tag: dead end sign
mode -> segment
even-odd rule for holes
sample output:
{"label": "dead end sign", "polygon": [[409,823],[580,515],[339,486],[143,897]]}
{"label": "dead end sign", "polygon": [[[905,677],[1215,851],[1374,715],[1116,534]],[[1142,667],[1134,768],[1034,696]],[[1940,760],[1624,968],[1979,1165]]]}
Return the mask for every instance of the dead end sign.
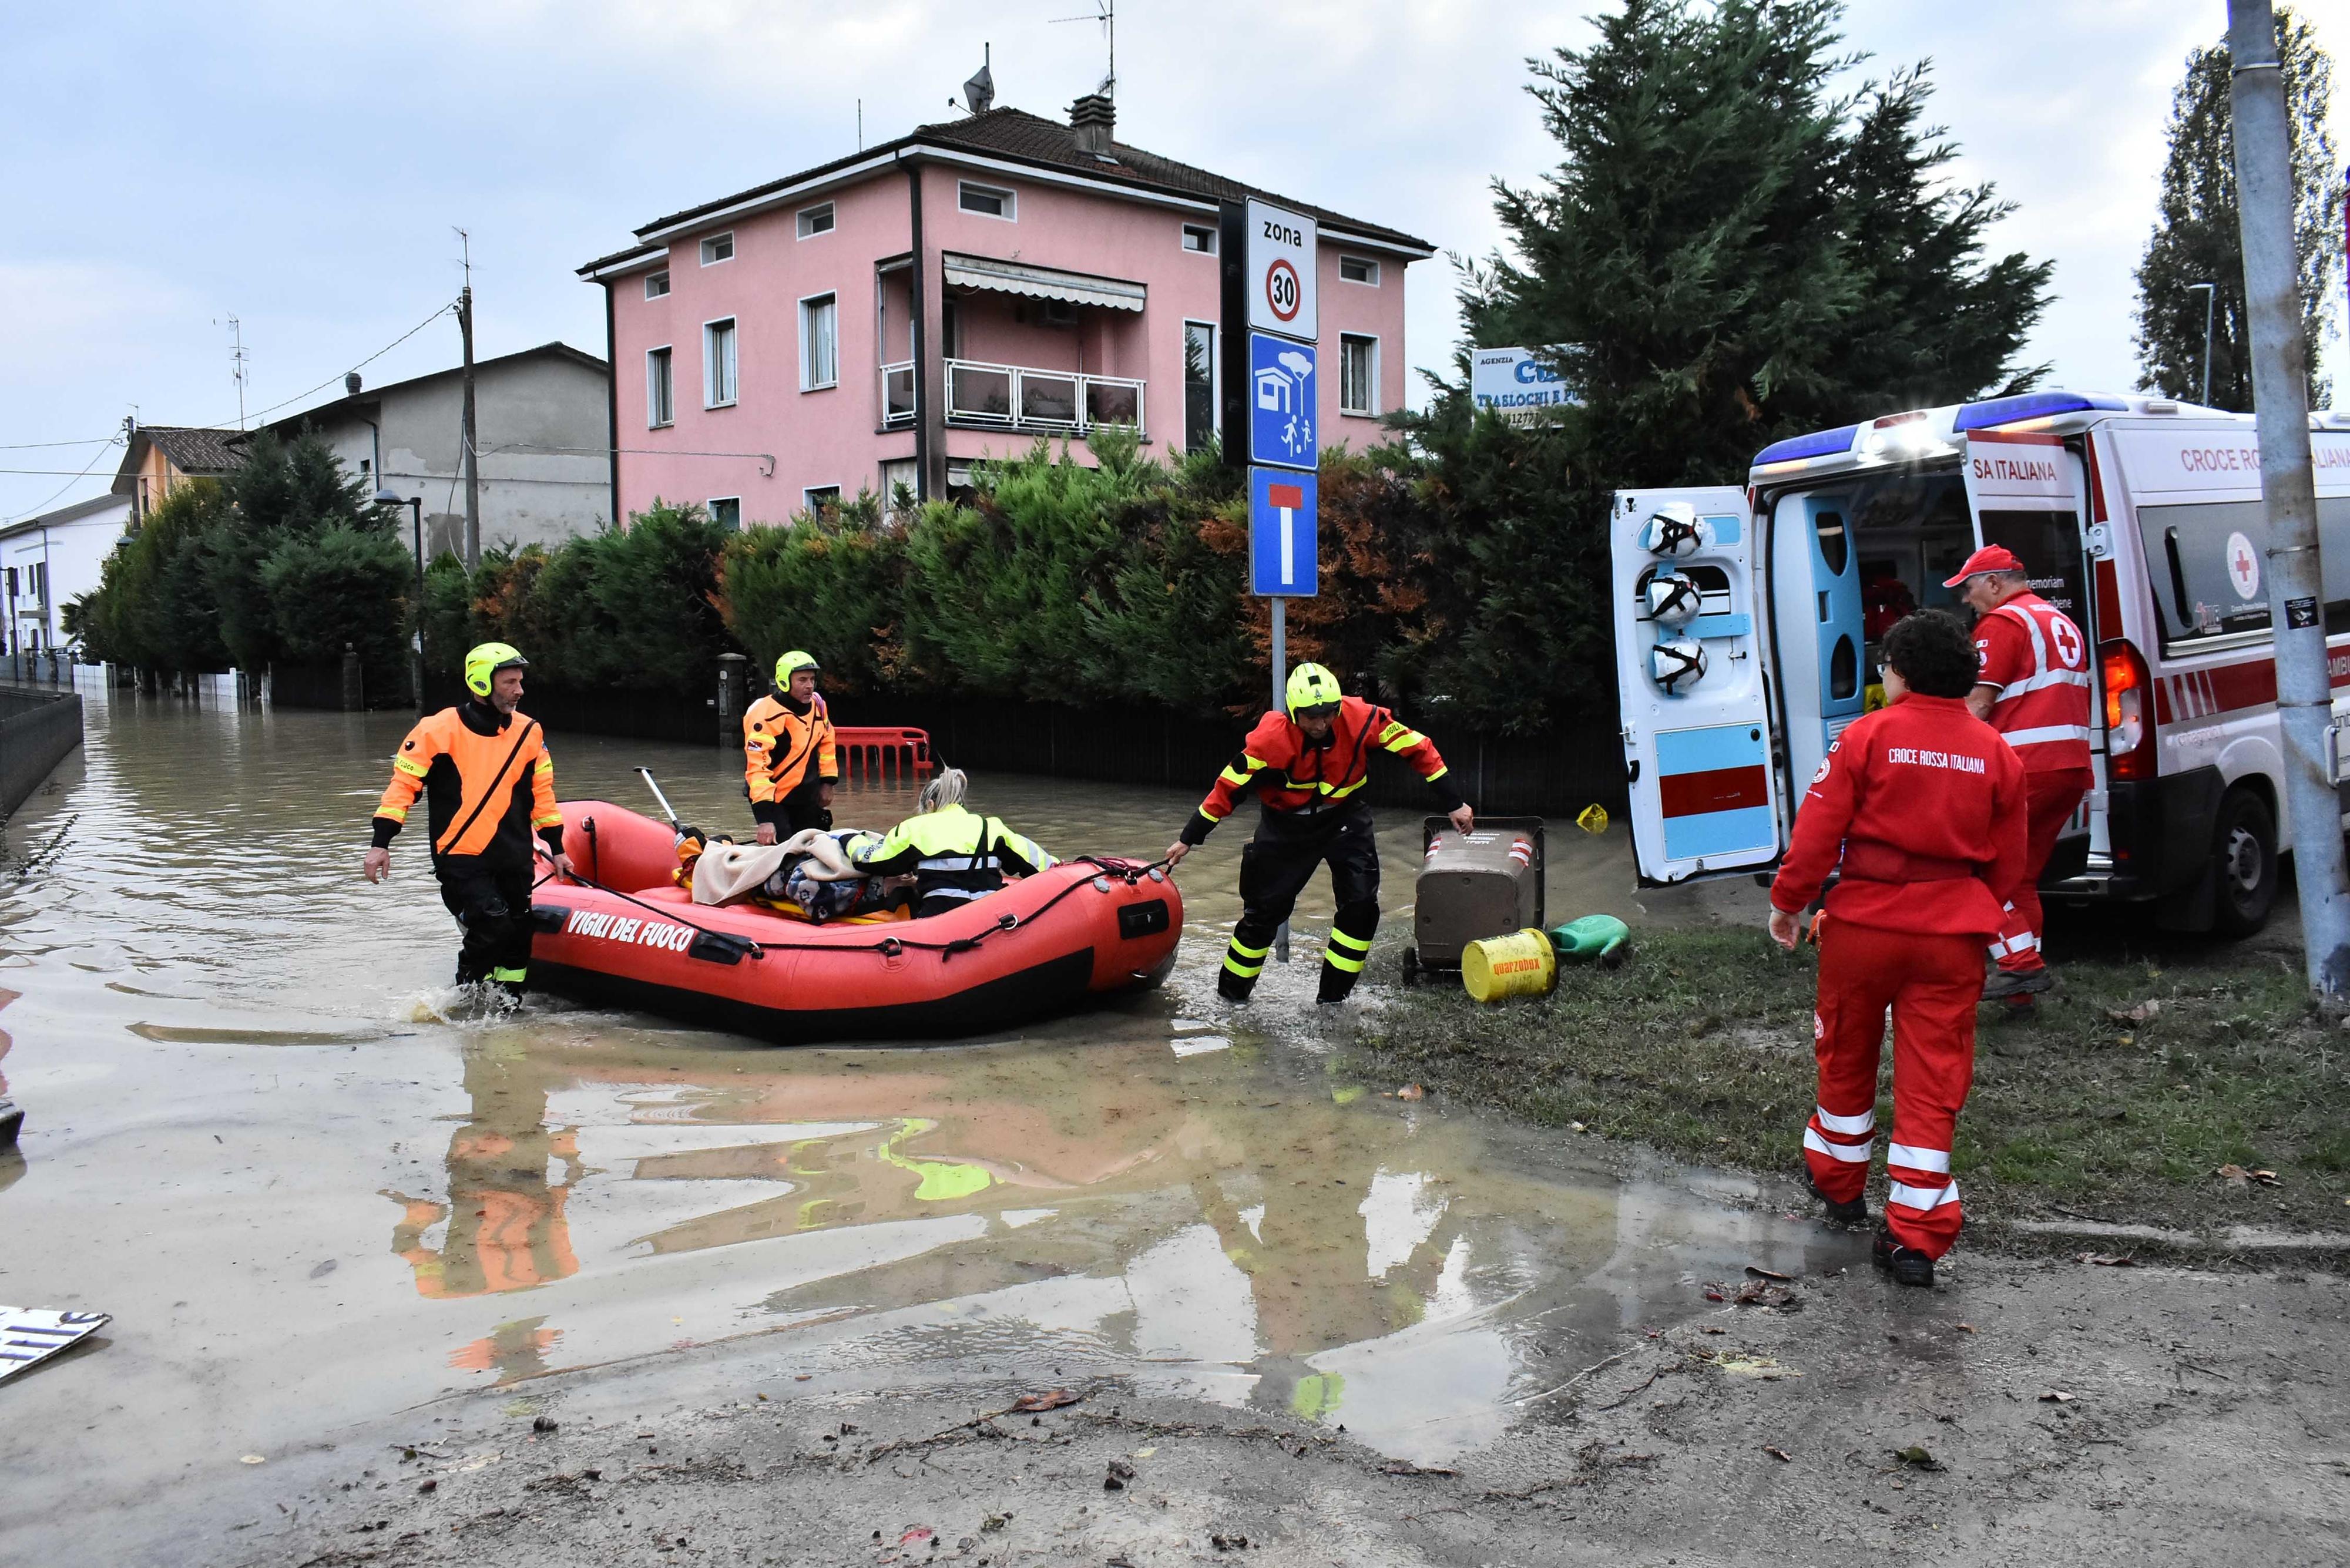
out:
{"label": "dead end sign", "polygon": [[1260,596],[1314,597],[1318,587],[1315,524],[1318,496],[1317,476],[1310,472],[1287,472],[1255,466],[1251,471],[1251,592]]}

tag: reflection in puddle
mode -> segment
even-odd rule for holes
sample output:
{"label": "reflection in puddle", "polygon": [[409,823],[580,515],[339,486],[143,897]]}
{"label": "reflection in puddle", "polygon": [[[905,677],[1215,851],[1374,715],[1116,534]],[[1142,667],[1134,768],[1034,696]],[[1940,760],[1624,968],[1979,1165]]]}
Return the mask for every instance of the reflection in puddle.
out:
{"label": "reflection in puddle", "polygon": [[[1489,1441],[1526,1399],[1699,1302],[1680,1279],[1852,1262],[1848,1242],[1755,1212],[1741,1182],[1674,1170],[1629,1183],[1563,1158],[1556,1139],[1376,1095],[1315,1051],[1255,1033],[1312,1012],[1312,962],[1268,971],[1254,1009],[1235,1015],[1212,995],[1234,900],[1240,838],[1209,844],[1185,866],[1187,938],[1165,991],[984,1044],[930,1049],[780,1052],[660,1022],[572,1007],[470,1010],[444,983],[452,932],[415,857],[383,888],[359,880],[350,840],[405,716],[234,711],[121,701],[85,690],[88,737],[70,791],[22,815],[80,811],[90,848],[0,892],[9,943],[7,1087],[29,1108],[28,1161],[0,1159],[11,1277],[43,1299],[96,1302],[175,1351],[109,1361],[108,1398],[141,1412],[149,1443],[110,1446],[51,1378],[10,1397],[18,1438],[119,1501],[201,1466],[230,1429],[255,1452],[291,1446],[452,1393],[653,1356],[678,1390],[706,1363],[676,1351],[733,1340],[835,1397],[1058,1369],[1336,1425],[1394,1455],[1431,1463]],[[1191,792],[992,777],[974,782],[990,810],[1050,829],[1055,848],[1153,855],[1197,799]],[[648,763],[691,820],[741,826],[740,778],[723,749],[562,737],[566,791],[627,800]],[[1555,834],[1552,909],[1592,909],[1628,876],[1617,847]],[[1386,814],[1389,888],[1409,888],[1418,815]],[[911,805],[900,791],[850,789],[843,821],[895,821]],[[192,762],[217,784],[217,807],[187,799]],[[1298,915],[1309,934],[1330,912],[1317,888]],[[174,822],[161,852],[143,826]]]}

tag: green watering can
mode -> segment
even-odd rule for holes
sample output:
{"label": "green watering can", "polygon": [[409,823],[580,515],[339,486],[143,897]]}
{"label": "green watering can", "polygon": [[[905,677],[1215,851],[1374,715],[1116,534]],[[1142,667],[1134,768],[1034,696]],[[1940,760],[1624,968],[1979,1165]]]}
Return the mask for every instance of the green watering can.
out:
{"label": "green watering can", "polygon": [[1561,961],[1594,961],[1608,968],[1620,961],[1630,938],[1628,926],[1619,919],[1604,913],[1586,916],[1551,929],[1547,934]]}

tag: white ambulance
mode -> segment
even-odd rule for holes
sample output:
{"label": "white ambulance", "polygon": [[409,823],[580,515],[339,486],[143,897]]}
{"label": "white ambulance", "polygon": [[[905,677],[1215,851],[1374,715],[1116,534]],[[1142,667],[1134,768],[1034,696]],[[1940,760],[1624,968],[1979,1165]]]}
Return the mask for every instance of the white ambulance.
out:
{"label": "white ambulance", "polygon": [[[1942,583],[1981,545],[2003,544],[2023,560],[2037,591],[2078,624],[2090,643],[2094,787],[2058,845],[2042,883],[2045,899],[2151,901],[2163,926],[2243,934],[2262,925],[2276,896],[2284,812],[2257,441],[2252,419],[2149,397],[2041,392],[1898,414],[1778,442],[1756,455],[1746,486],[1617,492],[1610,523],[1614,618],[1634,846],[1643,887],[1770,869],[1783,854],[1800,794],[1843,728],[1881,699],[1877,641],[1908,609],[1964,607]],[[2324,600],[2339,732],[2350,686],[2350,414],[2312,418]]]}

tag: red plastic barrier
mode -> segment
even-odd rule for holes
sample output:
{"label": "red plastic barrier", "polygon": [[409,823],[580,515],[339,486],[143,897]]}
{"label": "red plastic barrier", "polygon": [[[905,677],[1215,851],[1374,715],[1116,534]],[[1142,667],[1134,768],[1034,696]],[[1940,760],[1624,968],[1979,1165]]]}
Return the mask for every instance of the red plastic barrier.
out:
{"label": "red plastic barrier", "polygon": [[854,778],[861,766],[868,783],[926,779],[935,769],[927,731],[908,727],[835,727],[836,755],[841,766],[843,780]]}

